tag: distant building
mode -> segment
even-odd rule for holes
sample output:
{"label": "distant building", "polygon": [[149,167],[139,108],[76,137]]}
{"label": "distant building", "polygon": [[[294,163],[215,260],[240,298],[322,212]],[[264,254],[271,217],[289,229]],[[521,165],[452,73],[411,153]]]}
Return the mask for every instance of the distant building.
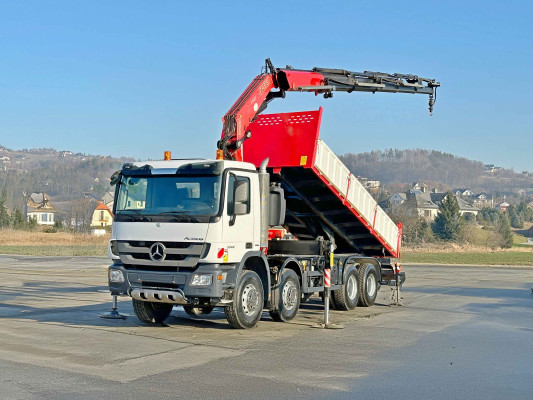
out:
{"label": "distant building", "polygon": [[111,226],[113,221],[113,216],[112,212],[109,207],[102,203],[98,203],[93,212],[90,227],[102,227]]}
{"label": "distant building", "polygon": [[492,173],[490,174],[497,172],[501,170],[503,168],[493,165],[495,164],[487,164],[489,165],[485,165],[485,172],[488,173]]}
{"label": "distant building", "polygon": [[479,208],[488,207],[490,206],[493,207],[492,200],[492,196],[487,193],[480,193],[474,196],[474,205]]}
{"label": "distant building", "polygon": [[43,192],[44,193],[33,193],[26,197],[26,201],[25,214],[27,220],[34,219],[36,220],[38,225],[54,225],[55,219],[55,215],[57,211],[50,202],[50,198],[47,194]]}
{"label": "distant building", "polygon": [[[420,190],[414,190],[412,189],[405,193],[395,193],[386,201],[379,204],[389,212],[396,212],[400,206],[406,207],[408,210],[410,207],[410,214],[415,213],[428,220],[434,220],[437,215],[439,207],[448,194],[446,193],[421,192]],[[479,213],[480,209],[456,195],[456,197],[461,215],[471,214],[476,215]]]}
{"label": "distant building", "polygon": [[507,211],[507,209],[510,205],[510,204],[504,201],[503,203],[499,204],[499,206],[498,206],[501,212],[503,212]]}
{"label": "distant building", "polygon": [[413,182],[412,184],[412,188],[413,190],[417,190],[421,192],[426,192],[427,190],[427,185],[423,184],[425,183],[417,182]]}
{"label": "distant building", "polygon": [[7,156],[4,156],[0,157],[0,170],[7,170],[8,167],[11,162],[10,158]]}
{"label": "distant building", "polygon": [[472,197],[476,194],[471,190],[467,188],[462,188],[464,189],[454,189],[453,192],[456,196]]}
{"label": "distant building", "polygon": [[110,191],[108,191],[102,196],[101,201],[107,206],[111,209],[113,208],[114,198],[114,192]]}

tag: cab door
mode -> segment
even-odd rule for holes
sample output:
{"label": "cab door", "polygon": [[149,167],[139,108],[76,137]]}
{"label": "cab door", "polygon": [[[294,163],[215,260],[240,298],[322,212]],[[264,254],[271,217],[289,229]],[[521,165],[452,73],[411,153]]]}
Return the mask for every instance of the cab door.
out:
{"label": "cab door", "polygon": [[223,221],[223,229],[224,251],[227,253],[226,262],[239,262],[245,253],[254,249],[255,237],[254,217],[254,203],[252,186],[253,180],[248,173],[240,172],[230,172],[227,177],[227,182],[225,191],[225,209],[222,217]]}

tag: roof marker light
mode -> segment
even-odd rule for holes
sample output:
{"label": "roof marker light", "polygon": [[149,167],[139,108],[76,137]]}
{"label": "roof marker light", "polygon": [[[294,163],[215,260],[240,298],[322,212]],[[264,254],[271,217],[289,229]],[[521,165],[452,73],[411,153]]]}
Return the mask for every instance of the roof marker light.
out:
{"label": "roof marker light", "polygon": [[165,151],[164,154],[164,160],[166,161],[171,160],[171,152],[169,151]]}

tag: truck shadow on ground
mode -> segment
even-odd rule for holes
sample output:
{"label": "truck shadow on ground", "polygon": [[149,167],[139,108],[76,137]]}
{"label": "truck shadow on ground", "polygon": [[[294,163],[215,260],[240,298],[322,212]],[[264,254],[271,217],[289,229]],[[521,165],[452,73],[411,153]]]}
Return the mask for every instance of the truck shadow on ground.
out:
{"label": "truck shadow on ground", "polygon": [[[233,328],[227,323],[223,308],[215,308],[210,314],[194,317],[187,315],[181,306],[176,306],[163,324],[157,325],[144,324],[138,320],[134,313],[131,301],[124,298],[119,298],[118,311],[128,318],[112,320],[100,318],[100,314],[111,311],[112,306],[111,295],[106,302],[101,300],[107,290],[107,286],[81,286],[77,287],[62,285],[52,281],[46,281],[37,283],[26,283],[19,287],[8,287],[0,288],[0,318],[7,319],[27,320],[55,324],[63,324],[71,326],[109,328],[107,327],[128,328],[148,326],[153,327],[187,327],[204,328],[225,330]],[[321,298],[313,297],[300,305],[298,317],[288,323],[304,326],[314,326],[323,316],[323,304]],[[272,320],[268,312],[264,311],[261,320],[261,325],[268,324],[281,324]],[[376,304],[375,307],[387,307],[382,304]]]}
{"label": "truck shadow on ground", "polygon": [[[181,306],[175,306],[170,316],[160,325],[149,325],[141,323],[134,314],[132,302],[120,297],[117,310],[128,318],[112,320],[100,318],[100,314],[111,311],[112,306],[111,295],[108,301],[101,301],[101,296],[107,291],[107,286],[70,286],[51,281],[25,283],[18,287],[8,287],[0,288],[0,318],[8,319],[29,320],[45,323],[65,324],[70,326],[111,327],[140,327],[144,326],[157,327],[179,326],[205,328],[226,330],[231,328],[227,322],[222,308],[215,308],[211,314],[194,317],[187,315]],[[310,302],[302,306],[299,315],[305,315],[308,310],[316,316],[322,307],[321,303]],[[274,323],[266,311],[261,318],[261,323],[269,322]],[[95,299],[97,295],[100,299]]]}

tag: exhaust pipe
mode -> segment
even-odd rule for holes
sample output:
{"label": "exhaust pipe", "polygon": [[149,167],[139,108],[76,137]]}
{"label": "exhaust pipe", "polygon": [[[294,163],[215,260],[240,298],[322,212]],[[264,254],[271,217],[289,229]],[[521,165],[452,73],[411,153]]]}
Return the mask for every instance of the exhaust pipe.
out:
{"label": "exhaust pipe", "polygon": [[258,174],[260,191],[260,246],[262,250],[268,247],[268,232],[269,214],[270,180],[270,176],[266,169],[270,158],[265,158],[262,162],[260,166]]}

